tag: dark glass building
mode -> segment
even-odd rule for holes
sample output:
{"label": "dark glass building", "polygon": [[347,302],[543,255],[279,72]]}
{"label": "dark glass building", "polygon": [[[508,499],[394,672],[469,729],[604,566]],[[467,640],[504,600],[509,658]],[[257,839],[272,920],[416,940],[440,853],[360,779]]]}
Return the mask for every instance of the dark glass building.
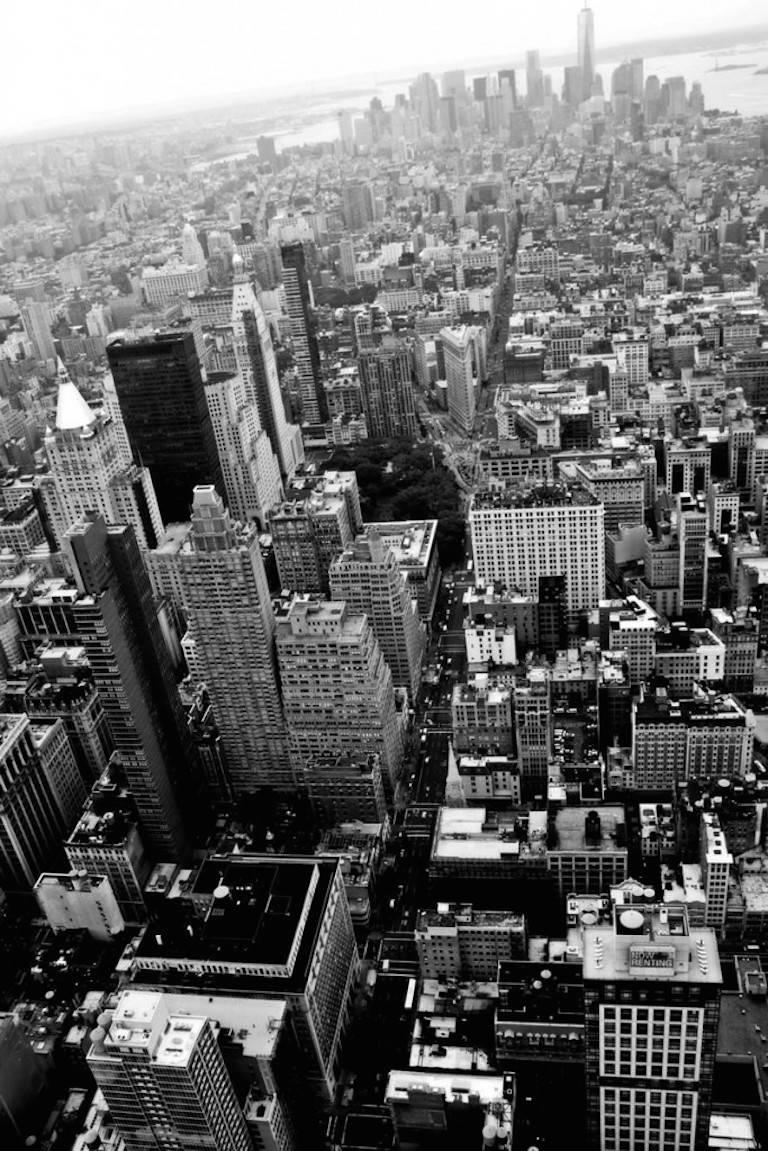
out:
{"label": "dark glass building", "polygon": [[281,246],[281,256],[283,267],[283,284],[285,289],[295,364],[298,376],[303,411],[302,422],[313,423],[325,422],[328,418],[327,404],[321,378],[319,350],[311,310],[309,283],[303,246],[299,241]]}
{"label": "dark glass building", "polygon": [[136,339],[122,335],[113,337],[106,349],[134,461],[149,468],[164,523],[188,521],[193,489],[198,484],[214,484],[220,492],[225,490],[213,429],[207,405],[202,371],[192,333],[188,331],[167,331]]}

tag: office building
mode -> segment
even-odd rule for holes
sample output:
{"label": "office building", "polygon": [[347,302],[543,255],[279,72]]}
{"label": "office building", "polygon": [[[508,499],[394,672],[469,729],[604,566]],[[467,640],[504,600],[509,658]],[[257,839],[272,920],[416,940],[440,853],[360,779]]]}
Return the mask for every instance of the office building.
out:
{"label": "office building", "polygon": [[308,1089],[304,1099],[310,1105],[313,1095],[330,1102],[337,1084],[341,1041],[346,1030],[358,965],[357,949],[338,859],[284,856],[232,855],[209,857],[196,873],[177,915],[164,920],[160,930],[147,929],[138,942],[131,963],[132,987],[167,991],[198,990],[201,977],[206,978],[206,995],[239,996],[287,1003],[289,1022],[298,1042],[300,1066]]}
{"label": "office building", "polygon": [[421,668],[426,645],[426,636],[407,580],[394,555],[375,530],[375,525],[368,525],[367,535],[360,535],[330,566],[330,593],[333,599],[346,601],[349,611],[366,614],[392,675],[394,686],[406,688],[411,697],[415,697],[421,678]]}
{"label": "office building", "polygon": [[470,505],[469,521],[477,582],[489,586],[498,581],[502,586],[517,588],[523,595],[537,596],[541,576],[565,576],[566,603],[569,619],[597,606],[605,592],[605,559],[603,541],[605,508],[581,487],[542,486],[476,494]]}
{"label": "office building", "polygon": [[276,360],[269,326],[254,288],[237,268],[237,261],[233,260],[235,275],[232,290],[232,304],[231,319],[235,356],[238,369],[246,384],[246,399],[256,403],[261,427],[269,438],[284,481],[289,481],[304,460],[304,450],[300,428],[287,420],[281,392]]}
{"label": "office building", "polygon": [[294,360],[298,376],[303,422],[316,424],[327,421],[327,406],[321,376],[319,351],[311,309],[311,296],[304,249],[299,241],[281,247],[281,256],[283,267],[283,286],[285,290]]}
{"label": "office building", "polygon": [[370,438],[406,438],[414,440],[418,438],[418,420],[416,414],[411,379],[412,375],[411,352],[404,346],[387,347],[362,352],[358,358],[361,401]]}
{"label": "office building", "polygon": [[127,923],[134,924],[145,922],[147,915],[143,888],[153,868],[146,852],[139,827],[139,817],[134,799],[127,785],[125,772],[119,757],[113,756],[103,775],[94,785],[81,815],[64,844],[66,857],[72,872],[106,876],[121,914]]}
{"label": "office building", "polygon": [[252,1143],[244,1114],[225,1064],[218,1040],[218,1023],[207,1014],[194,1014],[183,1009],[188,1005],[182,1001],[174,1012],[163,994],[129,990],[122,992],[115,1009],[92,1033],[87,1062],[106,1100],[129,1151],[143,1151],[148,1147],[183,1147],[187,1151],[251,1151]]}
{"label": "office building", "polygon": [[685,495],[679,495],[677,501],[678,525],[678,535],[680,555],[679,578],[679,600],[682,611],[701,611],[706,607],[708,582],[708,551],[709,519],[705,503]]}
{"label": "office building", "polygon": [[39,360],[47,363],[56,359],[56,351],[51,329],[51,310],[48,304],[30,299],[21,309],[21,314],[25,332],[32,344],[35,357]]}
{"label": "office building", "polygon": [[204,290],[208,284],[208,271],[205,266],[191,265],[176,260],[156,268],[150,266],[143,269],[141,277],[141,286],[147,304],[161,307],[175,300]]}
{"label": "office building", "polygon": [[513,688],[492,683],[486,675],[477,675],[474,680],[464,684],[455,684],[451,695],[451,708],[453,744],[457,751],[483,755],[488,754],[508,756],[513,751],[515,738],[514,731],[512,701]]}
{"label": "office building", "polygon": [[587,5],[579,12],[577,18],[577,38],[578,44],[577,63],[580,71],[582,88],[581,93],[582,101],[591,98],[595,69],[594,19],[592,10]]}
{"label": "office building", "polygon": [[193,493],[192,528],[182,548],[171,558],[179,576],[183,609],[188,629],[181,643],[193,681],[206,686],[212,705],[231,789],[238,796],[264,785],[285,786],[294,782],[287,752],[274,645],[275,623],[256,528],[234,526],[216,490],[209,486],[197,486]]}
{"label": "office building", "polygon": [[147,468],[125,461],[118,439],[118,431],[112,421],[91,410],[59,360],[57,409],[54,426],[46,430],[44,443],[52,481],[41,489],[49,522],[60,545],[67,530],[88,511],[98,511],[108,523],[128,523],[134,528],[139,546],[144,550],[155,546],[164,530],[151,476]]}
{"label": "office building", "polygon": [[166,523],[187,520],[195,484],[211,483],[224,490],[214,432],[207,404],[202,372],[192,331],[161,331],[149,336],[131,336],[125,332],[113,335],[107,344],[107,354],[134,461],[139,466],[148,468],[154,484],[162,519]]}
{"label": "office building", "polygon": [[353,541],[358,525],[351,522],[349,500],[340,485],[329,480],[297,498],[285,500],[270,516],[270,531],[281,586],[284,590],[301,593],[327,593],[329,588],[329,572],[331,564]]}
{"label": "office building", "polygon": [[311,759],[302,766],[296,768],[296,782],[305,789],[315,822],[320,828],[331,828],[344,822],[385,823],[387,816],[386,794],[379,755],[358,756],[351,754],[331,754]]}
{"label": "office building", "polygon": [[366,534],[375,533],[385,547],[389,548],[407,579],[411,596],[416,600],[419,615],[423,622],[428,623],[432,617],[439,589],[441,573],[436,542],[437,520],[417,521],[380,521],[365,525],[361,528]]}
{"label": "office building", "polygon": [[701,813],[700,838],[700,865],[705,894],[705,902],[704,925],[713,928],[720,937],[725,925],[730,873],[734,860],[728,848],[726,836],[716,812],[708,811]]}
{"label": "office building", "polygon": [[132,528],[107,525],[96,515],[72,527],[65,538],[65,550],[77,587],[57,579],[32,588],[15,602],[24,653],[31,656],[42,643],[71,647],[74,639],[84,648],[107,719],[115,748],[120,753],[129,784],[137,804],[147,848],[161,858],[176,858],[183,853],[186,837],[181,804],[193,809],[197,787],[195,755],[188,735],[166,647],[154,608],[150,585]]}
{"label": "office building", "polygon": [[33,890],[41,911],[53,931],[86,930],[92,938],[108,943],[125,928],[125,923],[109,881],[105,875],[93,875],[79,871],[72,871],[68,873],[56,873],[44,872],[38,877]]}
{"label": "office building", "polygon": [[0,888],[7,890],[30,890],[40,872],[61,861],[61,844],[76,820],[86,796],[86,790],[78,771],[61,721],[57,720],[32,724],[26,715],[3,714],[0,719]]}
{"label": "office building", "polygon": [[489,911],[475,910],[472,905],[439,904],[435,910],[421,910],[416,914],[415,939],[422,979],[494,981],[497,976],[499,961],[525,957],[527,945],[525,918],[503,911]]}
{"label": "office building", "polygon": [[245,524],[255,521],[264,530],[271,510],[279,504],[283,494],[279,465],[268,436],[261,426],[256,405],[248,399],[245,381],[242,374],[209,373],[205,387],[205,395],[215,438],[228,508],[235,519]]}
{"label": "office building", "polygon": [[586,1093],[589,1146],[604,1151],[619,1151],[623,1148],[668,1147],[677,1151],[694,1151],[707,1145],[722,974],[714,932],[709,927],[690,928],[684,905],[615,906],[613,923],[585,927],[583,964],[586,1029]]}
{"label": "office building", "polygon": [[553,754],[550,679],[547,668],[530,667],[524,684],[514,686],[512,692],[518,763],[520,769],[523,788],[530,795],[533,789],[540,789],[545,785],[551,759]]}
{"label": "office building", "polygon": [[700,692],[693,699],[672,700],[660,692],[634,701],[632,707],[634,769],[633,785],[636,790],[668,790],[681,780],[723,776],[744,776],[751,770],[755,733],[755,716],[733,697]]}
{"label": "office building", "polygon": [[564,806],[551,812],[548,847],[548,861],[550,873],[555,881],[562,899],[572,892],[596,896],[623,882],[628,876],[628,853],[625,809],[617,805],[603,805],[595,807]]}
{"label": "office building", "polygon": [[350,611],[344,603],[315,601],[297,597],[278,615],[276,636],[278,661],[286,724],[292,753],[302,761],[338,752],[359,755],[378,754],[387,783],[393,788],[402,757],[403,733],[396,706],[392,676],[367,617]]}
{"label": "office building", "polygon": [[443,328],[439,333],[444,355],[447,386],[447,399],[449,413],[463,432],[470,434],[473,428],[476,404],[474,364],[474,329],[463,325],[457,328]]}

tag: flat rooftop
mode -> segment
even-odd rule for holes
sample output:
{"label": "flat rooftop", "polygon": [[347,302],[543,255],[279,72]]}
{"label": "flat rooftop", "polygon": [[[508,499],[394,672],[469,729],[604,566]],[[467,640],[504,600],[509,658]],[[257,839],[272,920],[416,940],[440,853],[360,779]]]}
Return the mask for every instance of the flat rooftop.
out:
{"label": "flat rooftop", "polygon": [[574,506],[602,506],[601,501],[594,497],[579,484],[544,484],[529,486],[508,487],[503,491],[483,491],[476,493],[471,504],[470,511],[498,511],[507,509],[522,510],[532,510],[546,508],[558,508]]}
{"label": "flat rooftop", "polygon": [[[147,928],[136,945],[132,974],[133,983],[172,987],[188,978],[184,973],[184,962],[211,968],[202,972],[202,982],[211,986],[277,994],[304,987],[329,892],[339,864],[335,859],[241,855],[228,857],[211,857],[200,867],[189,893],[190,906],[186,916],[170,917],[159,925]],[[201,976],[195,972],[196,986],[200,985]]]}
{"label": "flat rooftop", "polygon": [[410,1091],[423,1092],[443,1096],[447,1102],[468,1102],[469,1095],[476,1095],[481,1105],[504,1102],[506,1081],[512,1077],[468,1074],[460,1073],[442,1073],[435,1071],[405,1070],[407,1071],[392,1071],[389,1076],[385,1096],[387,1101],[400,1099],[406,1102]]}
{"label": "flat rooftop", "polygon": [[390,548],[400,566],[427,566],[433,550],[437,527],[437,519],[418,521],[387,521],[367,523],[363,525],[364,533],[375,532],[380,536],[384,544]]}
{"label": "flat rooftop", "polygon": [[432,859],[473,859],[514,863],[516,860],[537,855],[546,856],[547,813],[543,811],[533,811],[529,813],[527,839],[520,836],[516,831],[514,817],[510,817],[509,821],[487,820],[485,808],[452,808],[442,807],[438,814],[432,853]]}
{"label": "flat rooftop", "polygon": [[[557,844],[551,851],[599,853],[605,851],[623,850],[626,854],[626,840],[620,842],[619,827],[626,828],[626,817],[624,808],[618,804],[613,806],[581,807],[563,807],[557,811],[555,818],[555,828],[557,835]],[[591,812],[597,813],[599,824],[595,821],[587,821]],[[590,825],[600,831],[589,837],[587,832]]]}
{"label": "flat rooftop", "polygon": [[583,935],[584,941],[583,969],[585,981],[604,981],[645,982],[656,979],[669,983],[693,983],[719,986],[723,982],[716,936],[711,928],[689,928],[686,909],[681,905],[616,906],[614,923],[586,928]]}

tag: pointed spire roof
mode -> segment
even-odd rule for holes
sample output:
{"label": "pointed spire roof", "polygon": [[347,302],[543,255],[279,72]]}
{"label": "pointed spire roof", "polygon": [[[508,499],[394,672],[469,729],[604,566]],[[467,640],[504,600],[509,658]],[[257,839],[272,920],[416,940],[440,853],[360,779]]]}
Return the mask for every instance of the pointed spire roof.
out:
{"label": "pointed spire roof", "polygon": [[81,429],[91,426],[96,420],[96,415],[89,406],[70,377],[63,363],[59,357],[57,374],[59,382],[56,416],[56,429],[64,431]]}

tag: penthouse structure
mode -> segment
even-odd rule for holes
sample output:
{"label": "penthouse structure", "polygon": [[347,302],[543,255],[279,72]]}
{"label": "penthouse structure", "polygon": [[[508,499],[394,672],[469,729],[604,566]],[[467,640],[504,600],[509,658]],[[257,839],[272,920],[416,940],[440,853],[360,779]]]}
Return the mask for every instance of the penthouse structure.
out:
{"label": "penthouse structure", "polygon": [[722,976],[715,934],[710,927],[690,928],[684,905],[617,906],[612,923],[585,928],[583,968],[585,997],[587,1117],[590,1146],[605,1151],[621,1151],[621,1147],[668,1146],[678,1151],[691,1151],[707,1145]]}
{"label": "penthouse structure", "polygon": [[475,495],[470,506],[469,521],[478,582],[517,588],[525,595],[538,595],[540,577],[564,576],[566,606],[570,619],[596,607],[604,592],[605,581],[604,526],[604,507],[581,487],[557,485],[511,490],[500,493],[482,492]]}

